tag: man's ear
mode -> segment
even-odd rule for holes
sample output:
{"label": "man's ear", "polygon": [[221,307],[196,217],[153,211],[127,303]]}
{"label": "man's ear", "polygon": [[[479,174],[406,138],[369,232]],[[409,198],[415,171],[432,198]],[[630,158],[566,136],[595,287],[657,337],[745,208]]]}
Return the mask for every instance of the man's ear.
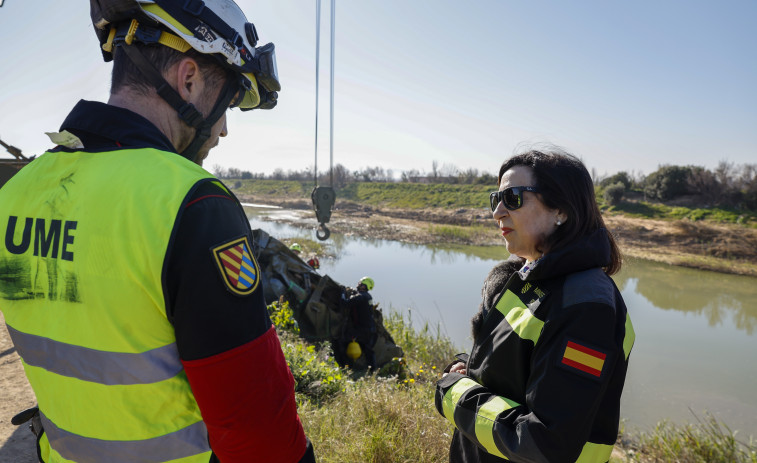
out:
{"label": "man's ear", "polygon": [[177,91],[183,100],[195,104],[199,101],[204,85],[204,80],[197,62],[193,59],[189,57],[185,57],[172,67],[170,73],[173,74],[173,82],[169,81],[170,83],[174,84]]}

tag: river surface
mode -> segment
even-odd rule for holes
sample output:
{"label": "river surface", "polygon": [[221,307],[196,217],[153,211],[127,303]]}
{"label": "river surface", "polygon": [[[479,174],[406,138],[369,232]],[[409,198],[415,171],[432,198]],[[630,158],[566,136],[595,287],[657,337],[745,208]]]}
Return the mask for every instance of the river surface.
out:
{"label": "river surface", "polygon": [[[629,309],[637,337],[632,353],[622,403],[622,415],[628,429],[650,429],[662,419],[681,424],[704,419],[706,411],[738,433],[739,440],[746,441],[757,434],[757,279],[677,267],[640,260],[629,260],[614,278]],[[427,324],[447,335],[461,351],[469,351],[472,344],[469,320],[478,308],[483,282],[488,272],[498,261],[506,258],[505,247],[447,247],[409,244],[392,241],[365,239],[332,233],[327,245],[337,258],[320,258],[320,272],[345,285],[354,286],[363,275],[371,276],[377,283],[371,295],[384,311],[401,311],[416,329]],[[249,211],[253,228],[261,228],[276,238],[315,238],[314,231],[260,219],[291,213],[286,211]]]}

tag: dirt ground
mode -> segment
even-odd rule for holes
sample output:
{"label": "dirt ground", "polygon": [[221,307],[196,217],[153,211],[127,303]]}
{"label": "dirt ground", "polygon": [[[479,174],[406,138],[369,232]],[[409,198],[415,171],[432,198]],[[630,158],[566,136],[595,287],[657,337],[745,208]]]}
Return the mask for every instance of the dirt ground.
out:
{"label": "dirt ground", "polygon": [[24,373],[20,358],[14,348],[9,336],[2,313],[0,313],[0,462],[7,463],[32,463],[37,462],[36,453],[35,438],[26,425],[18,426],[11,425],[11,419],[15,414],[36,404],[36,400]]}

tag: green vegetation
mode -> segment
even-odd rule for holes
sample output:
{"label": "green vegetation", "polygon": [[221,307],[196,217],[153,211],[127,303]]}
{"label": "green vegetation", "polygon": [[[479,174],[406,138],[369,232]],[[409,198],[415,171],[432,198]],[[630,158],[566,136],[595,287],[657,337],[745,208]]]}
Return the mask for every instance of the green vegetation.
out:
{"label": "green vegetation", "polygon": [[738,211],[719,208],[691,208],[679,206],[670,206],[658,203],[652,203],[644,201],[621,201],[611,207],[605,200],[598,198],[598,202],[602,210],[609,213],[621,213],[627,216],[645,218],[676,220],[686,219],[694,221],[703,220],[718,223],[726,223],[739,224],[757,228],[757,213],[750,211]]}
{"label": "green vegetation", "polygon": [[681,426],[677,426],[666,421],[660,422],[651,432],[642,432],[634,435],[621,437],[621,442],[625,442],[621,447],[626,459],[621,461],[638,462],[642,463],[651,462],[708,463],[716,462],[757,463],[757,445],[751,440],[747,443],[739,441],[734,433],[727,426],[708,415],[706,419],[695,424],[688,424]]}
{"label": "green vegetation", "polygon": [[488,204],[488,196],[491,191],[496,190],[496,186],[480,185],[427,184],[411,183],[378,183],[356,182],[348,185],[337,193],[340,198],[370,205],[415,209],[422,208],[486,208]]}
{"label": "green vegetation", "polygon": [[438,325],[434,330],[426,323],[418,331],[414,328],[410,320],[410,315],[406,320],[404,314],[392,311],[384,317],[384,325],[391,334],[397,344],[402,347],[406,356],[406,360],[411,372],[416,372],[426,379],[432,380],[437,377],[427,378],[428,375],[446,367],[449,363],[460,350],[454,346],[446,335],[442,333]]}
{"label": "green vegetation", "polygon": [[[364,372],[341,369],[334,360],[329,344],[311,345],[297,336],[298,328],[288,304],[275,303],[268,308],[279,334],[285,356],[295,379],[298,411],[307,435],[313,443],[320,463],[362,462],[388,463],[393,462],[447,462],[449,443],[454,428],[436,412],[433,399],[436,381],[457,350],[438,328],[434,329],[426,325],[416,330],[404,315],[392,311],[384,317],[385,326],[405,352],[404,367],[399,375],[368,375]],[[662,421],[653,431],[630,434],[621,431],[611,463],[672,461],[683,463],[717,463],[722,462],[757,463],[757,446],[752,442],[740,442],[727,426],[710,417],[704,422],[679,426]]]}
{"label": "green vegetation", "polygon": [[398,384],[392,379],[366,377],[351,382],[343,393],[334,398],[328,405],[319,407],[307,402],[299,404],[298,410],[307,434],[314,445],[319,463],[370,462],[382,463],[397,462],[447,462],[449,444],[453,427],[436,412],[433,402],[433,384]]}
{"label": "green vegetation", "polygon": [[247,179],[237,182],[241,185],[233,190],[238,195],[269,196],[273,196],[279,199],[310,199],[310,193],[312,190],[312,183],[308,184],[305,182],[290,180],[272,180],[256,179],[252,180]]}
{"label": "green vegetation", "polygon": [[[340,201],[351,201],[370,206],[413,209],[430,208],[452,209],[463,208],[487,210],[488,193],[497,188],[492,185],[396,183],[354,182],[337,191],[337,196]],[[634,191],[620,191],[624,178],[620,178],[616,183],[607,184],[605,188],[599,186],[595,189],[598,203],[605,212],[622,214],[634,217],[675,220],[686,219],[697,221],[702,220],[720,223],[731,223],[757,227],[757,211],[741,210],[723,207],[694,208],[668,205],[639,200],[624,199]],[[238,194],[289,200],[301,200],[310,201],[311,183],[289,180],[252,179],[239,181],[241,185],[233,191]],[[457,238],[464,242],[467,237],[479,232],[468,227],[448,226],[437,226],[429,230],[432,234]],[[638,190],[635,195],[641,196]],[[611,204],[617,199],[617,204]]]}
{"label": "green vegetation", "polygon": [[611,184],[604,188],[603,197],[606,202],[611,205],[617,205],[621,201],[626,189],[623,183],[621,181]]}
{"label": "green vegetation", "polygon": [[342,369],[335,363],[329,344],[310,345],[296,335],[299,330],[287,303],[275,303],[267,308],[277,327],[284,353],[294,378],[299,413],[308,437],[313,441],[319,462],[421,462],[442,461],[446,459],[452,426],[436,412],[433,401],[434,384],[440,372],[454,356],[455,351],[448,339],[437,330],[433,332],[427,325],[417,332],[400,314],[392,313],[384,318],[385,325],[406,352],[407,362],[399,375],[392,376],[374,375]]}
{"label": "green vegetation", "polygon": [[[488,208],[488,194],[497,188],[493,185],[463,185],[441,184],[398,183],[353,182],[338,190],[337,195],[339,200],[351,201],[370,206],[376,206],[417,209],[422,208]],[[312,182],[284,180],[252,179],[254,180],[239,180],[239,187],[234,189],[236,194],[266,197],[274,197],[278,200],[296,200],[303,199],[309,201],[313,186]]]}
{"label": "green vegetation", "polygon": [[479,225],[464,226],[452,225],[434,225],[430,225],[428,230],[430,234],[439,237],[443,241],[469,244],[474,242],[475,237],[480,236],[483,234],[491,233],[491,227],[487,227]]}

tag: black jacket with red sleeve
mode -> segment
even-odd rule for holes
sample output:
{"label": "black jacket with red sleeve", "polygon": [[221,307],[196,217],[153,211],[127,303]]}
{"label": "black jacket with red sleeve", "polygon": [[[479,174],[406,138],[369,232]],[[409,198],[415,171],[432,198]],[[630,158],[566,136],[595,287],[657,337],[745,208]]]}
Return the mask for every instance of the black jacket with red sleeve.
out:
{"label": "black jacket with red sleeve", "polygon": [[[217,250],[243,239],[252,246],[253,241],[249,223],[239,202],[227,189],[216,182],[203,182],[188,193],[177,216],[165,218],[174,221],[174,231],[166,253],[162,275],[167,317],[174,327],[178,352],[207,429],[213,455],[210,462],[237,463],[261,462],[308,463],[315,462],[312,446],[305,435],[296,410],[293,378],[282,352],[276,332],[268,316],[261,285],[248,292],[235,291],[217,258]],[[90,151],[110,151],[118,149],[151,148],[176,153],[170,141],[148,120],[130,111],[101,103],[80,101],[60,127],[76,135]]]}

